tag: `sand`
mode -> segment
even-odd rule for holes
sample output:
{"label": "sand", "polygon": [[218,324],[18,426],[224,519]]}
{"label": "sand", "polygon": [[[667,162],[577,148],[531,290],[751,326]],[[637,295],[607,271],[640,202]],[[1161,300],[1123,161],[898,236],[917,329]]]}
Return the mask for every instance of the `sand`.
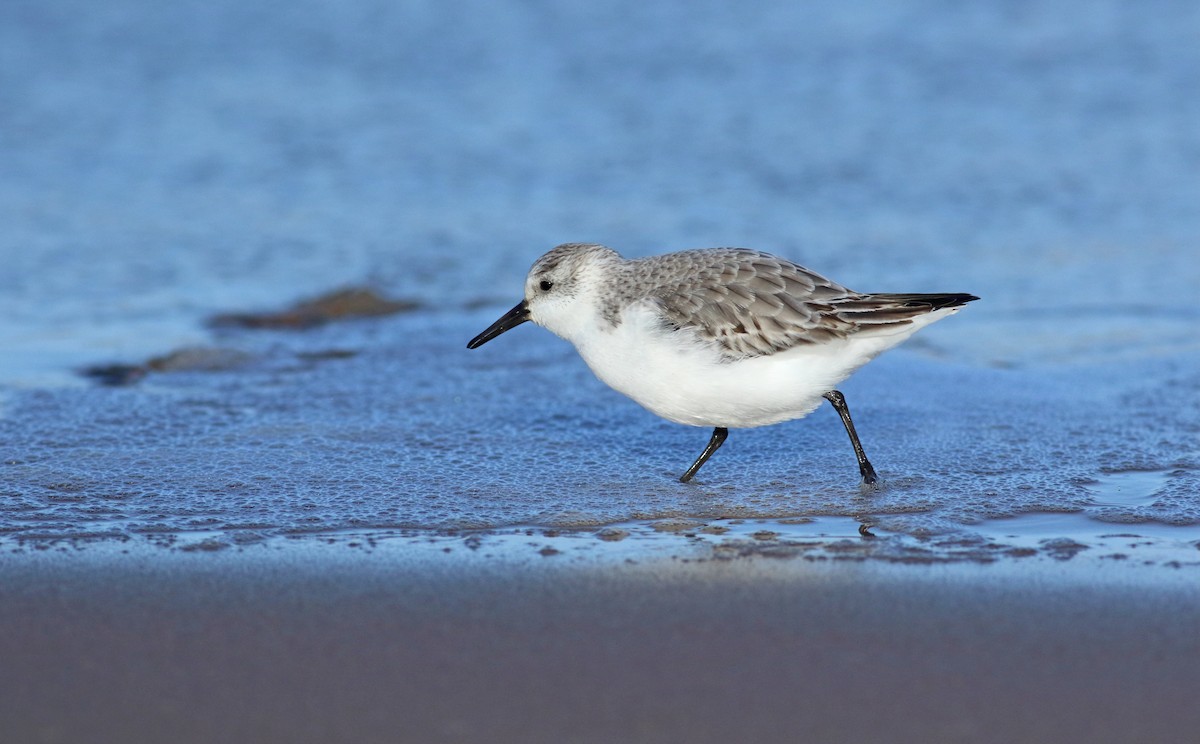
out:
{"label": "sand", "polygon": [[1078,558],[937,565],[757,557],[715,560],[698,551],[673,557],[557,554],[483,555],[464,549],[398,547],[369,550],[301,543],[218,553],[134,549],[9,554],[0,559],[0,652],[7,674],[0,707],[2,741],[23,742],[639,742],[836,741],[1107,742],[1192,740],[1200,725],[1194,694],[1200,679],[1200,598],[1194,568],[1147,567],[1123,561]]}

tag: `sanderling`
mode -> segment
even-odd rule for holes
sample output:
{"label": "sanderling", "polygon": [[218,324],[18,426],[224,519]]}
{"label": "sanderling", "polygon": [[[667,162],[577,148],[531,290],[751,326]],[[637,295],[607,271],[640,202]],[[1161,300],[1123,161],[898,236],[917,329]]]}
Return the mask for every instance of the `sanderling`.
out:
{"label": "sanderling", "polygon": [[629,260],[603,245],[573,243],[558,246],[537,260],[527,276],[523,300],[466,345],[472,350],[525,321],[533,321],[573,344],[597,378],[657,415],[680,424],[714,428],[706,448],[679,480],[687,483],[725,440],[730,428],[751,428],[803,417],[828,400],[840,416],[854,449],[864,484],[874,483],[878,478],[861,445],[844,397],[835,386],[877,355],[903,342],[920,328],[953,313],[978,297],[962,293],[940,294],[857,293],[790,261],[757,251],[737,248],[699,249]]}

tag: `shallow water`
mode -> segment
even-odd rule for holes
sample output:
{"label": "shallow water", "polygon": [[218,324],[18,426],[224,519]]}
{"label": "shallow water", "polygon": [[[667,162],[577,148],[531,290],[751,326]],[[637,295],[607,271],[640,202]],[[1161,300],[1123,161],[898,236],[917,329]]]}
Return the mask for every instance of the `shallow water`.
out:
{"label": "shallow water", "polygon": [[[218,548],[355,531],[495,531],[524,527],[594,532],[610,525],[723,524],[728,520],[837,519],[872,525],[882,546],[967,534],[1017,548],[1062,538],[1100,547],[1105,535],[1145,532],[1190,560],[1200,525],[1200,358],[1194,292],[1200,284],[1200,109],[1198,9],[1182,1],[1167,11],[1092,2],[1015,10],[923,3],[806,11],[781,2],[744,10],[691,4],[455,6],[355,3],[55,4],[15,1],[0,9],[0,261],[0,542],[17,547],[123,541]],[[973,292],[984,299],[867,367],[843,387],[884,487],[863,493],[841,424],[827,407],[798,422],[734,434],[692,485],[673,481],[708,440],[706,432],[660,421],[599,384],[566,344],[527,326],[471,353],[463,345],[515,301],[529,262],[564,240],[600,240],[632,256],[703,245],[748,245],[789,256],[858,289]],[[417,303],[400,315],[292,332],[206,327],[213,314],[268,309],[352,283]],[[99,387],[76,373],[88,364],[132,363],[199,345],[238,363],[189,371],[153,372],[133,387]]]}

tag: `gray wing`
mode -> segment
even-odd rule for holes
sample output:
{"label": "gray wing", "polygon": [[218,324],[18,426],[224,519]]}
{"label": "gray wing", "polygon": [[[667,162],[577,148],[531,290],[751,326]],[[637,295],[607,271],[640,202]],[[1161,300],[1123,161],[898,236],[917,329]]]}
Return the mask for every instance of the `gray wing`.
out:
{"label": "gray wing", "polygon": [[660,306],[665,322],[677,330],[689,329],[703,339],[716,342],[729,359],[768,355],[801,345],[820,343],[862,332],[909,324],[913,318],[939,308],[965,303],[971,295],[931,295],[859,294],[797,264],[764,253],[742,249],[712,249],[671,254],[643,260],[662,263],[650,272],[655,275],[656,289],[648,294]]}

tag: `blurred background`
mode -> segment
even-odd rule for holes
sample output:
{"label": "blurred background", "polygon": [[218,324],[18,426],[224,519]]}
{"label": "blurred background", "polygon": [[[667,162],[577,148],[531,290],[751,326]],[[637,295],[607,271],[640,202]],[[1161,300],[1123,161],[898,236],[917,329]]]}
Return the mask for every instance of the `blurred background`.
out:
{"label": "blurred background", "polygon": [[139,357],[207,339],[200,322],[212,313],[267,307],[349,284],[370,284],[441,309],[511,302],[532,259],[561,241],[598,241],[632,256],[715,245],[749,246],[785,255],[862,291],[969,291],[984,296],[969,324],[944,324],[936,337],[982,363],[1020,364],[1196,347],[1194,291],[1200,280],[1200,7],[1191,2],[850,2],[838,4],[685,2],[323,2],[4,0],[0,19],[0,381],[24,385],[63,384],[82,363]]}
{"label": "blurred background", "polygon": [[[530,524],[585,526],[673,516],[890,515],[884,527],[921,535],[1030,512],[1096,512],[1109,520],[1196,524],[1200,335],[1200,5],[1189,0],[1052,2],[798,2],[488,1],[5,0],[0,3],[0,455],[7,491],[0,531],[27,536],[211,533],[226,544],[292,531]],[[567,345],[530,326],[472,353],[464,343],[517,300],[528,265],[556,243],[601,241],[631,257],[704,246],[746,246],[781,254],[861,291],[972,292],[984,299],[863,370],[845,388],[871,458],[891,476],[892,489],[864,504],[841,426],[827,409],[801,423],[738,434],[693,489],[674,482],[708,434],[659,421],[597,383]],[[210,327],[213,316],[273,310],[346,287],[368,288],[393,301],[394,317],[293,332]],[[99,388],[78,371],[115,362],[125,387]]]}

